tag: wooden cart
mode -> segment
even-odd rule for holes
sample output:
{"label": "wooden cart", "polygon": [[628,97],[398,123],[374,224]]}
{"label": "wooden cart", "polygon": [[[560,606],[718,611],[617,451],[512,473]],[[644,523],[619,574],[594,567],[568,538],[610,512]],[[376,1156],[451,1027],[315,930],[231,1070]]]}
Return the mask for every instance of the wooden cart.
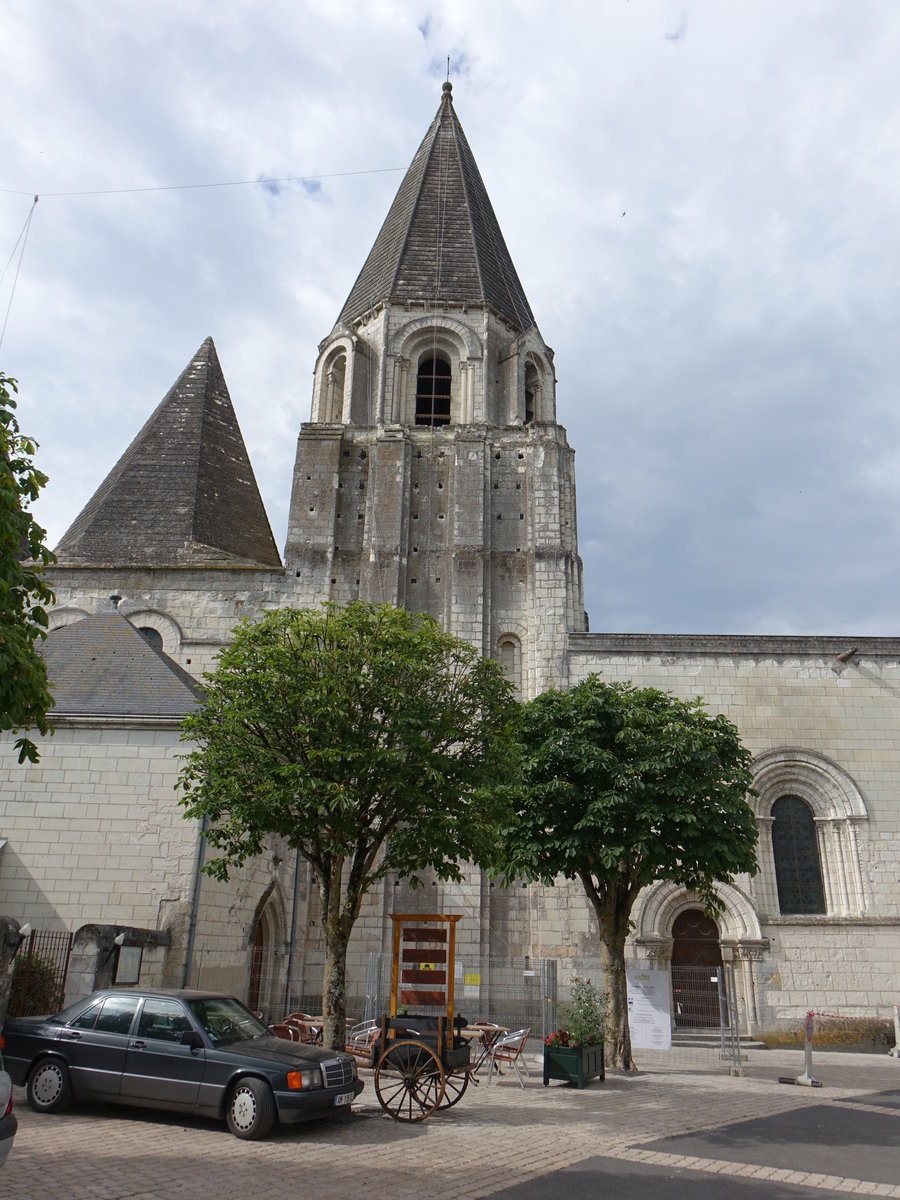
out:
{"label": "wooden cart", "polygon": [[[395,1120],[409,1122],[422,1121],[439,1109],[450,1107],[462,1099],[470,1079],[470,1043],[460,1035],[461,1018],[454,1019],[455,937],[459,915],[392,914],[393,934],[390,1012],[382,1015],[380,1036],[374,1048],[375,1090],[383,1109]],[[398,1008],[414,1010],[398,1014]]]}

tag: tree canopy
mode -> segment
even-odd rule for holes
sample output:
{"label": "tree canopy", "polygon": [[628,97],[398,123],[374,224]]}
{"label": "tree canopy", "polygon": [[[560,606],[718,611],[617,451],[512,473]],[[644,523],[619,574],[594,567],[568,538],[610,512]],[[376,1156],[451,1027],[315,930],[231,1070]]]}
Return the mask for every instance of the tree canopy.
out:
{"label": "tree canopy", "polygon": [[756,823],[747,798],[751,788],[750,754],[741,743],[737,729],[724,715],[710,716],[699,699],[684,701],[656,689],[606,682],[594,674],[568,691],[550,690],[523,706],[521,722],[523,777],[516,810],[506,834],[506,873],[551,884],[558,876],[580,880],[599,922],[610,1016],[607,1062],[628,1069],[633,1067],[628,1023],[624,952],[632,908],[641,889],[661,879],[690,889],[711,912],[719,907],[715,885],[756,869]]}
{"label": "tree canopy", "polygon": [[[54,595],[41,570],[56,560],[44,543],[46,531],[37,524],[29,510],[48,478],[32,464],[38,444],[21,433],[15,416],[17,381],[0,373],[0,729],[16,731],[36,727],[43,735],[50,731],[46,713],[53,703],[47,680],[46,665],[35,644],[47,634],[48,618],[46,607],[53,603]],[[19,762],[38,762],[38,747],[25,735],[15,741]]]}
{"label": "tree canopy", "polygon": [[387,606],[356,603],[310,611],[280,610],[239,626],[205,683],[206,703],[185,720],[183,738],[197,742],[180,774],[187,817],[209,819],[208,842],[221,853],[204,868],[223,879],[231,868],[262,852],[268,836],[282,837],[310,863],[321,895],[326,953],[323,1006],[328,1044],[342,1045],[345,1013],[344,979],[347,944],[366,892],[389,871],[416,881],[419,873],[429,869],[442,879],[460,879],[463,861],[490,865],[496,855],[498,823],[505,814],[495,783],[508,772],[517,706],[497,664],[484,658],[470,645],[442,631],[431,617]]}

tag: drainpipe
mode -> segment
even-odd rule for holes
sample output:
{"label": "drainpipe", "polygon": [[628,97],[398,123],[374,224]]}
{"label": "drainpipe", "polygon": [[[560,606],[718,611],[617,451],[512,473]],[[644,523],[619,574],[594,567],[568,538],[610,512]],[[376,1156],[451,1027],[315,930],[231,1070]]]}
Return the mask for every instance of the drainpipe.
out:
{"label": "drainpipe", "polygon": [[287,960],[283,1008],[286,1013],[290,1011],[290,996],[291,974],[293,969],[295,953],[295,939],[299,905],[300,871],[301,854],[299,848],[296,850],[295,865],[295,872],[289,940]]}
{"label": "drainpipe", "polygon": [[189,927],[182,987],[189,987],[199,909],[202,877],[202,870],[205,858],[206,839],[205,835],[209,825],[208,817],[204,816],[200,828],[200,836],[193,885],[193,896],[192,909]]}

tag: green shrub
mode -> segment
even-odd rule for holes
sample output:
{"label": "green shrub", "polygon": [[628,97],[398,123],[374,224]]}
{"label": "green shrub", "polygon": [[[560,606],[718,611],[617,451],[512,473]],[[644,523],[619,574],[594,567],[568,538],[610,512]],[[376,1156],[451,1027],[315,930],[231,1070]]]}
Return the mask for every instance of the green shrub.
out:
{"label": "green shrub", "polygon": [[10,1017],[42,1015],[54,1012],[62,1005],[62,986],[57,965],[54,961],[34,953],[26,958],[17,958],[13,969],[8,1012]]}

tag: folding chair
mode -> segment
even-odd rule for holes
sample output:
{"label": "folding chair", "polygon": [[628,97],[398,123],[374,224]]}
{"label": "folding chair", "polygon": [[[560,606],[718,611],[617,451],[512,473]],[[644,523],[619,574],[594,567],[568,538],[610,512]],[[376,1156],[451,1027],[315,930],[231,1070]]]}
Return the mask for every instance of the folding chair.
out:
{"label": "folding chair", "polygon": [[526,1060],[522,1056],[529,1036],[531,1032],[531,1026],[509,1034],[496,1040],[490,1048],[488,1062],[488,1086],[492,1081],[495,1065],[501,1063],[506,1063],[512,1066],[516,1073],[520,1086],[524,1089],[525,1085],[521,1072],[522,1067],[528,1076],[529,1072]]}

